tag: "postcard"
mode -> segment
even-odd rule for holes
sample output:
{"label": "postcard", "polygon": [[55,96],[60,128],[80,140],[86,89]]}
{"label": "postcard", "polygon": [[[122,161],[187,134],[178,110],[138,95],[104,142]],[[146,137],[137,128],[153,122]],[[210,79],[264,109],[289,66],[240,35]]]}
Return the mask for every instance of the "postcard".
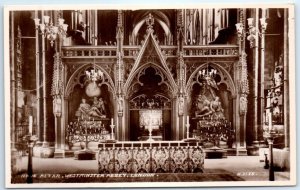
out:
{"label": "postcard", "polygon": [[5,128],[6,188],[99,187],[208,187],[231,186],[296,186],[295,53],[295,13],[293,4],[206,4],[158,6],[153,4],[148,6],[116,5],[68,5],[5,6],[4,13]]}

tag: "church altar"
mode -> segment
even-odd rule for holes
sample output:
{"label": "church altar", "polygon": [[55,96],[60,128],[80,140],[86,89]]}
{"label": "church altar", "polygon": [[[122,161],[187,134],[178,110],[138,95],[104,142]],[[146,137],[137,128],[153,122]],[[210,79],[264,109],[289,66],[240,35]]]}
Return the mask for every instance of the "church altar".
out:
{"label": "church altar", "polygon": [[109,143],[100,143],[99,146],[98,165],[99,173],[103,174],[104,173],[190,173],[203,172],[205,154],[202,148],[198,142],[169,141],[150,141],[152,142],[142,141],[137,142],[121,141],[123,142]]}

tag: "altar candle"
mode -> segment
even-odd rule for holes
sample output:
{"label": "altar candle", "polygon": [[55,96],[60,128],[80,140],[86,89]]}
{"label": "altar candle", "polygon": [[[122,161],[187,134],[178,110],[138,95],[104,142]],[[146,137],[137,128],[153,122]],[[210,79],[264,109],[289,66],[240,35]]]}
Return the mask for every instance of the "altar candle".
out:
{"label": "altar candle", "polygon": [[113,118],[111,118],[111,125],[113,125]]}
{"label": "altar candle", "polygon": [[32,116],[29,116],[29,133],[31,136],[32,132],[32,126],[33,120]]}
{"label": "altar candle", "polygon": [[187,124],[189,124],[189,115],[187,115]]}

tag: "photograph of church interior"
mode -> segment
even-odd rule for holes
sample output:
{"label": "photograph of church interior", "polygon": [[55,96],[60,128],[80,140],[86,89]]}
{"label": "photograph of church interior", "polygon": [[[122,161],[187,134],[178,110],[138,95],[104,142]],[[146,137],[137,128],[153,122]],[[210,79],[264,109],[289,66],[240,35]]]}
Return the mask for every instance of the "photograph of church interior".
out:
{"label": "photograph of church interior", "polygon": [[[189,177],[175,178],[184,181],[241,180],[290,181],[290,136],[289,63],[289,36],[291,21],[288,8],[211,8],[187,9],[138,9],[134,10],[100,9],[91,8],[86,10],[9,10],[10,127],[11,173],[11,183],[67,182],[67,178],[61,174],[118,174],[157,173],[164,177],[142,178],[151,182],[167,180],[176,174],[190,173]],[[104,178],[73,178],[69,176],[75,182],[105,182],[129,179]],[[209,179],[208,174],[220,173],[229,174],[224,178]],[[43,178],[43,174],[59,174],[60,179],[48,177]]]}

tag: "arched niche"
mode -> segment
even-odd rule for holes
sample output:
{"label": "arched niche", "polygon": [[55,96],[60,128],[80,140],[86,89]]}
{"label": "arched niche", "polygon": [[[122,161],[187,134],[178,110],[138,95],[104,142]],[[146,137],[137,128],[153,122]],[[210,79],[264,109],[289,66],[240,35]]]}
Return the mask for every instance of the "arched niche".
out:
{"label": "arched niche", "polygon": [[[188,113],[192,118],[196,116],[195,114],[197,109],[196,103],[199,95],[203,95],[208,98],[209,101],[212,101],[215,96],[220,98],[221,105],[224,110],[224,115],[227,120],[233,121],[233,98],[236,93],[234,83],[229,73],[223,68],[219,64],[213,63],[204,63],[197,68],[192,74],[187,83],[187,89],[186,87],[187,95],[187,109]],[[216,74],[212,78],[215,82],[214,84],[208,85],[206,79],[201,76],[199,72],[206,71],[211,71],[212,69],[216,70]]]}
{"label": "arched niche", "polygon": [[[150,62],[143,65],[138,68],[134,71],[129,79],[131,81],[127,81],[128,85],[125,85],[125,96],[129,99],[134,96],[135,93],[139,90],[141,86],[144,86],[144,82],[140,80],[146,74],[146,70],[150,68],[154,70],[153,71],[154,76],[159,76],[161,81],[157,83],[160,87],[164,87],[165,90],[168,95],[168,97],[174,97],[176,94],[176,88],[175,84],[173,84],[169,81],[174,81],[171,76],[169,76],[167,72],[160,66],[155,63]],[[151,80],[153,79],[148,79]]]}
{"label": "arched niche", "polygon": [[[106,71],[99,66],[95,64],[87,64],[78,68],[72,75],[68,81],[65,92],[65,96],[68,101],[67,107],[68,113],[68,122],[77,119],[76,111],[78,110],[79,106],[83,99],[85,99],[87,104],[92,105],[94,97],[98,98],[96,99],[102,98],[104,103],[105,111],[105,118],[109,118],[113,116],[114,110],[114,103],[113,105],[115,94],[113,82],[109,75],[106,72]],[[92,69],[96,69],[103,72],[103,77],[94,82],[90,81],[86,75],[86,71],[91,71]]]}
{"label": "arched niche", "polygon": [[171,140],[171,112],[172,100],[173,95],[171,86],[164,73],[159,67],[153,64],[148,64],[138,69],[136,74],[134,78],[129,87],[127,95],[128,100],[129,120],[128,122],[130,127],[129,130],[129,139],[134,141],[135,140],[139,140],[139,136],[140,137],[147,135],[147,131],[141,125],[140,120],[140,116],[142,112],[152,111],[161,113],[161,121],[159,130],[153,133],[161,136],[163,140]]}
{"label": "arched niche", "polygon": [[143,12],[143,14],[137,14],[137,15],[134,19],[131,42],[133,45],[138,44],[139,44],[140,41],[144,39],[144,37],[143,37],[146,33],[147,28],[146,21],[150,13],[153,16],[154,20],[154,30],[157,35],[156,36],[157,40],[162,44],[167,45],[171,45],[173,42],[173,35],[171,31],[171,27],[170,20],[163,12],[159,11],[145,11],[147,12]]}

